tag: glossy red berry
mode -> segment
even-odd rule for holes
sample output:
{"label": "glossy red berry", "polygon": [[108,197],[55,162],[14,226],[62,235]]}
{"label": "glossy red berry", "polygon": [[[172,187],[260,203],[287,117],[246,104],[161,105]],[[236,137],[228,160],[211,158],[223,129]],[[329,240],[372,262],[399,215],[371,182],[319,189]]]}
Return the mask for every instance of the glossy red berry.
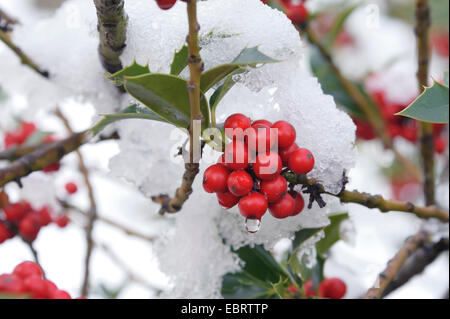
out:
{"label": "glossy red berry", "polygon": [[289,158],[293,151],[294,151],[300,148],[298,146],[296,143],[292,143],[289,147],[285,148],[281,148],[279,151],[279,154],[282,160],[283,166],[287,167],[288,165]]}
{"label": "glossy red berry", "polygon": [[321,283],[319,287],[320,294],[323,298],[336,299],[340,299],[344,297],[346,293],[346,285],[341,279],[337,278],[330,278],[321,282]]}
{"label": "glossy red berry", "polygon": [[303,148],[301,148],[292,152],[289,159],[288,165],[289,167],[294,173],[299,174],[306,174],[310,172],[314,167],[314,163],[315,163],[314,157],[311,152],[307,149]]}
{"label": "glossy red berry", "polygon": [[273,129],[277,129],[278,143],[278,147],[281,148],[286,148],[290,146],[291,146],[291,144],[295,142],[296,136],[296,131],[294,127],[288,122],[284,121],[279,121],[274,123],[272,127]]}
{"label": "glossy red berry", "polygon": [[2,222],[0,220],[0,244],[11,238],[13,235],[9,228]]}
{"label": "glossy red berry", "polygon": [[276,202],[278,201],[286,194],[287,190],[287,182],[285,178],[280,175],[275,178],[276,179],[266,181],[262,181],[261,186],[261,193],[264,194],[269,202]]}
{"label": "glossy red berry", "polygon": [[290,191],[289,193],[292,197],[293,198],[295,203],[294,208],[291,214],[291,216],[295,216],[299,214],[303,211],[305,204],[303,196],[298,192],[294,191]]}
{"label": "glossy red berry", "polygon": [[25,279],[31,276],[35,276],[42,277],[43,275],[42,269],[41,269],[39,265],[33,262],[29,261],[26,261],[19,264],[14,268],[13,273],[23,279]]}
{"label": "glossy red berry", "polygon": [[12,294],[16,295],[18,294],[22,294],[25,292],[25,288],[23,282],[21,278],[14,274],[2,274],[4,275],[0,275],[0,293]]}
{"label": "glossy red berry", "polygon": [[65,188],[68,194],[73,194],[77,192],[78,191],[78,187],[77,186],[74,182],[68,182],[70,183],[66,183]]}
{"label": "glossy red berry", "polygon": [[313,281],[310,279],[305,283],[303,287],[304,289],[305,296],[308,298],[317,296],[317,292],[315,288],[314,287]]}
{"label": "glossy red berry", "polygon": [[167,10],[172,8],[175,4],[177,0],[156,0],[157,5],[163,10]]}
{"label": "glossy red berry", "polygon": [[70,294],[63,290],[56,290],[50,295],[50,299],[72,299],[70,295]]}
{"label": "glossy red berry", "polygon": [[269,206],[269,210],[272,216],[279,219],[283,219],[287,217],[291,216],[293,210],[295,206],[295,202],[291,195],[287,193],[278,202],[272,203]]}
{"label": "glossy red berry", "polygon": [[262,124],[253,124],[249,130],[248,129],[248,134],[246,138],[249,149],[256,152],[265,152],[270,151],[276,142],[276,136],[275,132],[271,130],[270,126]]}
{"label": "glossy red berry", "polygon": [[264,125],[270,127],[272,127],[273,123],[267,120],[261,119],[262,120],[257,120],[252,123],[252,127],[254,125]]}
{"label": "glossy red berry", "polygon": [[237,113],[228,117],[224,124],[225,133],[229,138],[233,139],[235,138],[241,140],[244,138],[243,132],[245,132],[250,126],[251,128],[251,119],[246,116],[242,114],[238,113]]}
{"label": "glossy red berry", "polygon": [[232,170],[238,170],[247,168],[249,165],[249,153],[247,145],[243,141],[235,140],[227,145],[224,152],[225,164],[226,167]]}
{"label": "glossy red berry", "polygon": [[40,230],[42,225],[38,215],[36,214],[29,214],[20,221],[19,226],[19,231],[22,237],[27,240],[30,241],[34,241],[36,238]]}
{"label": "glossy red berry", "polygon": [[280,157],[277,153],[273,152],[264,153],[260,154],[256,157],[255,163],[253,165],[254,173],[262,180],[272,180],[276,178],[280,174],[282,167],[282,162]]}
{"label": "glossy red berry", "polygon": [[227,181],[229,175],[229,171],[224,165],[220,164],[216,164],[209,167],[205,172],[203,178],[203,186],[206,192],[211,193],[219,193],[228,192]]}
{"label": "glossy red berry", "polygon": [[252,193],[240,199],[238,207],[242,216],[249,219],[256,219],[260,220],[266,212],[268,207],[268,203],[265,197],[261,194],[257,192],[252,192]]}
{"label": "glossy red berry", "polygon": [[47,285],[43,278],[39,276],[33,275],[28,277],[24,280],[25,291],[26,290],[29,294],[30,293],[33,299],[42,299],[46,298],[48,292],[47,289]]}
{"label": "glossy red berry", "polygon": [[229,192],[238,197],[244,196],[248,194],[252,191],[254,182],[250,174],[245,171],[239,170],[241,171],[235,171],[231,173],[228,177],[227,183]]}
{"label": "glossy red berry", "polygon": [[69,217],[66,215],[60,215],[55,219],[55,223],[56,223],[58,227],[63,228],[65,228],[68,224],[70,221]]}
{"label": "glossy red berry", "polygon": [[217,193],[217,197],[220,205],[226,209],[229,209],[233,207],[239,202],[240,198],[241,197],[238,197],[229,192],[225,192],[227,193]]}

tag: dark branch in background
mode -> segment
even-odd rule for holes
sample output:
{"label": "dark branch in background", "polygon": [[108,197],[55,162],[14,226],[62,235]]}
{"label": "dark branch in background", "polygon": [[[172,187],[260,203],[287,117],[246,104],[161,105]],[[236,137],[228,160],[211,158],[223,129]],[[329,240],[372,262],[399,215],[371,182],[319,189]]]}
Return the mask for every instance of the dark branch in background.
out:
{"label": "dark branch in background", "polygon": [[383,297],[387,295],[398,288],[402,286],[407,282],[413,277],[423,272],[425,268],[435,260],[441,253],[449,250],[449,238],[442,238],[439,242],[435,243],[428,243],[416,250],[406,261],[390,284],[386,288],[381,296]]}
{"label": "dark branch in background", "polygon": [[384,292],[388,286],[396,277],[402,267],[410,256],[425,244],[429,237],[426,232],[420,232],[415,235],[407,239],[402,247],[392,259],[388,263],[386,268],[378,277],[378,279],[373,288],[369,289],[367,293],[364,297],[364,299],[378,299],[382,297]]}
{"label": "dark branch in background", "polygon": [[115,73],[123,68],[120,60],[120,56],[125,48],[127,23],[128,18],[124,10],[124,0],[93,0],[97,11],[99,38],[100,36],[99,52],[102,64],[106,71],[112,74]]}
{"label": "dark branch in background", "polygon": [[[430,10],[428,0],[416,0],[416,26],[415,30],[417,42],[418,58],[418,68],[417,77],[419,88],[419,92],[423,92],[428,83],[429,57],[430,52],[429,45],[429,29],[431,24],[430,17]],[[434,151],[433,128],[431,123],[419,122],[420,130],[420,143],[423,171],[423,183],[426,205],[435,205],[435,189],[434,185],[435,181],[434,177]]]}
{"label": "dark branch in background", "polygon": [[23,64],[29,67],[45,78],[49,78],[49,72],[42,69],[29,57],[18,47],[11,41],[9,34],[8,34],[2,30],[0,30],[0,41],[1,41],[13,51],[20,59],[22,64]]}
{"label": "dark branch in background", "polygon": [[367,119],[375,130],[377,134],[381,139],[385,147],[393,151],[394,155],[411,174],[416,180],[421,181],[421,173],[418,167],[412,162],[397,151],[393,145],[392,141],[386,129],[385,124],[382,118],[372,107],[365,96],[362,93],[353,83],[344,76],[334,62],[330,52],[327,49],[319,40],[310,27],[306,27],[306,33],[309,41],[312,45],[316,46],[329,65],[331,70],[338,79],[346,91],[360,109],[365,115]]}
{"label": "dark branch in background", "polygon": [[6,32],[12,31],[12,26],[18,23],[18,20],[15,19],[11,17],[3,11],[0,8],[0,31]]}
{"label": "dark branch in background", "polygon": [[327,192],[322,184],[315,179],[309,179],[304,175],[297,175],[289,172],[284,174],[284,176],[288,182],[294,185],[302,184],[310,195],[310,207],[313,201],[318,201],[319,206],[323,207],[325,203],[321,196],[321,194],[331,195],[340,199],[342,203],[355,203],[372,209],[376,208],[383,212],[395,211],[413,214],[423,219],[436,218],[444,222],[449,222],[449,213],[435,206],[424,207],[415,205],[413,203],[394,200],[387,200],[379,195],[373,195],[356,191],[348,191],[344,189],[339,194],[334,194]]}
{"label": "dark branch in background", "polygon": [[[81,292],[82,296],[87,296],[89,292],[89,284],[90,264],[92,252],[94,245],[93,239],[92,235],[94,226],[97,216],[97,206],[94,191],[90,179],[89,175],[89,171],[86,165],[81,151],[77,149],[76,152],[78,158],[79,166],[79,170],[83,177],[85,185],[88,191],[90,207],[88,213],[88,223],[86,227],[86,238],[87,250],[85,260],[85,267],[84,278]],[[55,113],[61,120],[69,133],[74,134],[74,133],[67,118],[65,117],[59,109],[56,109]]]}
{"label": "dark branch in background", "polygon": [[20,183],[20,179],[30,174],[35,171],[40,171],[46,166],[57,162],[63,158],[66,155],[78,149],[82,145],[87,142],[87,131],[82,131],[84,132],[75,133],[67,138],[57,142],[44,144],[39,147],[32,152],[16,160],[6,167],[0,170],[0,187],[2,187],[9,182],[15,181]]}
{"label": "dark branch in background", "polygon": [[27,240],[22,238],[25,243],[26,243],[30,250],[33,256],[34,260],[35,263],[39,265],[43,273],[44,279],[45,277],[45,273],[44,269],[41,264],[40,262],[39,255],[32,242],[31,242]]}

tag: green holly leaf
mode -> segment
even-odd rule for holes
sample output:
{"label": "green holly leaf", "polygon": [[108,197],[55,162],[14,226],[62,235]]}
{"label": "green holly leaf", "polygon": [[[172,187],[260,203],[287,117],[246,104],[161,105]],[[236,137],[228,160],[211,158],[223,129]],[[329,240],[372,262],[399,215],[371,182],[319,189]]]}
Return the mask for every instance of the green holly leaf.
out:
{"label": "green holly leaf", "polygon": [[326,236],[320,240],[316,245],[318,255],[322,255],[329,250],[334,244],[340,240],[340,226],[343,221],[349,219],[349,215],[346,211],[345,213],[340,213],[329,215],[330,223],[324,230]]}
{"label": "green holly leaf", "polygon": [[291,267],[294,272],[298,271],[298,267],[297,260],[298,262],[297,254],[299,250],[307,240],[311,238],[315,235],[317,234],[325,228],[312,228],[310,229],[303,229],[299,231],[296,232],[294,238],[292,245],[293,250],[288,260],[288,263]]}
{"label": "green holly leaf", "polygon": [[332,46],[336,40],[337,36],[339,35],[343,28],[348,18],[354,11],[358,6],[359,5],[355,5],[344,9],[338,16],[334,25],[332,29],[328,34],[326,38],[326,42],[328,47]]}
{"label": "green holly leaf", "polygon": [[435,81],[431,87],[426,88],[423,93],[406,108],[400,112],[396,114],[424,122],[433,123],[440,123],[444,124],[449,123],[449,88]]}
{"label": "green holly leaf", "polygon": [[255,67],[260,64],[275,63],[280,61],[271,58],[260,52],[256,46],[252,48],[246,48],[240,52],[240,54],[230,63],[217,66],[206,71],[202,73],[201,80],[201,91],[206,92],[210,89],[215,85],[238,69],[246,66]]}
{"label": "green holly leaf", "polygon": [[267,294],[267,287],[264,288],[257,285],[248,277],[243,274],[228,274],[223,277],[222,282],[222,287],[221,292],[223,297],[227,299],[250,299]]}
{"label": "green holly leaf", "polygon": [[185,44],[179,51],[175,52],[173,60],[171,66],[170,74],[174,75],[178,75],[185,69],[187,65],[188,55],[188,48]]}
{"label": "green holly leaf", "polygon": [[[178,127],[188,128],[190,121],[190,105],[189,96],[187,88],[187,81],[176,76],[164,74],[147,74],[143,75],[130,77],[126,76],[124,85],[127,92],[140,102],[162,118]],[[203,128],[209,127],[210,115],[208,103],[204,94],[201,92],[201,110],[204,117]]]}
{"label": "green holly leaf", "polygon": [[129,76],[137,76],[150,73],[149,67],[148,64],[144,66],[139,65],[136,61],[133,61],[133,64],[113,74],[107,76],[107,78],[113,80],[116,85],[121,87],[124,83],[124,77]]}
{"label": "green holly leaf", "polygon": [[100,133],[104,128],[113,123],[121,120],[132,119],[138,119],[151,120],[163,122],[168,122],[157,114],[153,112],[149,109],[145,107],[139,106],[137,103],[128,107],[120,113],[114,114],[108,114],[102,115],[103,119],[101,120],[92,128],[90,130],[94,136]]}

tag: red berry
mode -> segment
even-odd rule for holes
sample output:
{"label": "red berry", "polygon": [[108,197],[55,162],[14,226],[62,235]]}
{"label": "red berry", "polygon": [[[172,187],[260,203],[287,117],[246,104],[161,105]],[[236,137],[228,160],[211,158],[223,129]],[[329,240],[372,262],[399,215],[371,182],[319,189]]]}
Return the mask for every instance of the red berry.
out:
{"label": "red berry", "polygon": [[229,171],[224,165],[220,164],[216,164],[209,167],[205,172],[203,178],[203,186],[206,192],[211,193],[222,193],[228,191],[227,184],[227,180],[229,175]]}
{"label": "red berry", "polygon": [[25,288],[23,282],[21,278],[14,274],[2,274],[4,275],[0,275],[0,293],[15,294],[22,294],[25,292]]}
{"label": "red berry", "polygon": [[330,278],[321,282],[321,283],[319,287],[320,294],[323,298],[336,299],[340,299],[344,297],[346,293],[346,285],[341,279],[337,278]]}
{"label": "red berry", "polygon": [[247,143],[250,150],[257,152],[266,152],[270,150],[275,145],[276,141],[276,136],[275,131],[271,131],[271,127],[263,124],[253,124],[248,131],[247,139]]}
{"label": "red berry", "polygon": [[309,298],[310,297],[317,296],[317,292],[315,288],[314,287],[313,281],[310,279],[305,283],[303,287],[305,295],[305,296]]}
{"label": "red berry", "polygon": [[50,224],[52,222],[52,218],[50,213],[50,209],[49,208],[44,206],[43,208],[42,208],[38,211],[37,212],[38,217],[42,226],[46,226]]}
{"label": "red berry", "polygon": [[295,202],[291,195],[287,193],[278,202],[272,203],[269,206],[269,210],[272,216],[276,218],[283,219],[287,217],[291,216],[295,206]]}
{"label": "red berry", "polygon": [[224,124],[225,133],[229,138],[233,139],[235,138],[241,140],[243,139],[245,130],[249,128],[251,125],[251,119],[246,116],[242,114],[238,113],[237,113],[228,117]]}
{"label": "red berry", "polygon": [[249,154],[248,150],[247,145],[241,141],[235,140],[227,145],[224,152],[225,164],[226,167],[232,170],[236,170],[243,169],[247,168],[249,164]]}
{"label": "red berry", "polygon": [[227,183],[229,192],[238,197],[244,196],[251,192],[253,188],[253,183],[254,185],[253,179],[250,174],[249,174],[245,171],[233,171],[228,177]]}
{"label": "red berry", "polygon": [[289,19],[294,23],[300,23],[305,22],[308,17],[308,12],[304,4],[300,4],[298,5],[288,5],[286,9],[286,13]]}
{"label": "red berry", "polygon": [[261,184],[261,190],[262,194],[264,194],[269,202],[275,202],[279,200],[286,194],[287,190],[287,182],[285,178],[283,176],[279,175],[275,179],[267,181],[263,181]]}
{"label": "red berry", "polygon": [[439,154],[445,153],[444,152],[445,150],[447,145],[446,141],[443,137],[439,136],[434,138],[434,143],[435,151]]}
{"label": "red berry", "polygon": [[50,299],[72,299],[70,295],[70,294],[63,290],[56,290],[50,295]]}
{"label": "red berry", "polygon": [[263,120],[257,120],[252,123],[252,126],[257,125],[264,125],[270,127],[272,127],[273,123],[267,120],[261,119]]}
{"label": "red berry", "polygon": [[289,292],[294,293],[294,294],[298,292],[298,289],[294,286],[288,286],[287,289]]}
{"label": "red berry", "polygon": [[156,0],[157,5],[163,10],[167,10],[173,7],[175,4],[177,0]]}
{"label": "red berry", "polygon": [[242,216],[249,219],[256,219],[260,220],[266,212],[268,207],[268,203],[265,197],[261,194],[257,192],[252,192],[252,193],[240,199],[239,204],[239,209]]}
{"label": "red berry", "polygon": [[289,147],[295,142],[296,136],[296,131],[294,127],[289,123],[285,121],[279,121],[274,123],[272,127],[273,129],[277,129],[278,143],[278,147],[281,148],[285,148]]}
{"label": "red berry", "polygon": [[58,227],[63,228],[65,228],[68,224],[70,221],[69,217],[66,215],[60,215],[55,219],[55,223],[56,223]]}
{"label": "red berry", "polygon": [[26,261],[19,264],[14,268],[13,273],[23,279],[25,279],[31,276],[35,276],[42,277],[43,275],[42,269],[41,269],[39,265],[33,262],[29,261]]}
{"label": "red berry", "polygon": [[269,152],[267,153],[263,153],[258,155],[253,166],[254,171],[258,178],[262,180],[272,180],[276,178],[280,174],[282,167],[282,162],[280,157],[277,153],[273,152]]}
{"label": "red berry", "polygon": [[58,162],[50,164],[49,164],[45,166],[42,170],[44,171],[42,172],[49,173],[59,171],[60,167],[60,163]]}
{"label": "red berry", "polygon": [[236,196],[229,192],[225,192],[227,193],[218,193],[216,194],[220,205],[226,209],[229,209],[233,207],[238,203],[240,198]]}
{"label": "red berry", "polygon": [[7,149],[15,145],[18,145],[19,143],[19,141],[16,135],[12,133],[6,133],[4,139],[5,148]]}
{"label": "red berry", "polygon": [[13,234],[10,230],[4,223],[0,221],[0,244],[11,238],[12,238]]}
{"label": "red berry", "polygon": [[292,143],[289,147],[285,148],[281,148],[279,151],[279,154],[282,160],[283,166],[287,167],[288,165],[289,158],[293,151],[297,150],[299,147],[296,143]]}
{"label": "red berry", "polygon": [[39,232],[42,225],[38,215],[36,214],[30,214],[25,217],[20,221],[19,226],[19,231],[23,238],[29,241],[34,241],[36,238]]}
{"label": "red berry", "polygon": [[44,282],[46,286],[47,290],[47,295],[46,297],[48,298],[56,292],[58,291],[58,289],[57,287],[52,281],[48,280],[45,279]]}
{"label": "red berry", "polygon": [[73,194],[77,192],[78,191],[78,187],[77,186],[74,182],[70,182],[65,185],[65,188],[68,194]]}
{"label": "red berry", "polygon": [[306,174],[311,171],[314,167],[314,161],[315,163],[314,157],[311,152],[307,149],[303,148],[301,148],[292,152],[292,153],[289,159],[288,165],[289,167],[294,173],[299,174]]}
{"label": "red berry", "polygon": [[8,221],[16,223],[20,221],[26,214],[27,213],[26,208],[22,203],[15,203],[7,206],[3,208],[5,216]]}
{"label": "red berry", "polygon": [[48,292],[47,289],[47,285],[44,279],[43,279],[39,276],[34,275],[27,277],[24,281],[24,285],[27,292],[31,293],[33,299],[42,299],[46,298]]}
{"label": "red berry", "polygon": [[294,208],[291,214],[291,216],[295,216],[301,213],[304,208],[305,204],[303,196],[298,192],[294,191],[290,191],[289,193],[292,197],[293,198],[295,203]]}

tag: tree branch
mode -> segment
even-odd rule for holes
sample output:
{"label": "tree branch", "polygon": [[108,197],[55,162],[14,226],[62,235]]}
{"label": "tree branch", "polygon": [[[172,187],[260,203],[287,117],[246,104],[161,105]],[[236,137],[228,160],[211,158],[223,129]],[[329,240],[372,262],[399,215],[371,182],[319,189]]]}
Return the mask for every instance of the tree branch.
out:
{"label": "tree branch", "polygon": [[386,269],[379,275],[375,286],[368,290],[368,291],[364,297],[364,299],[378,299],[382,297],[383,293],[388,286],[395,278],[407,259],[416,251],[425,244],[428,239],[428,234],[422,231],[407,239],[402,247],[394,257],[388,263]]}
{"label": "tree branch", "polygon": [[325,203],[321,197],[321,194],[329,195],[340,198],[342,203],[355,203],[372,209],[376,208],[383,212],[395,211],[413,214],[423,219],[436,218],[444,222],[449,222],[449,213],[435,206],[424,207],[415,205],[413,203],[394,200],[385,200],[382,196],[363,193],[356,190],[352,191],[348,191],[344,189],[339,193],[335,194],[325,191],[325,187],[315,179],[309,179],[304,175],[297,175],[289,172],[284,174],[284,176],[291,184],[296,185],[301,184],[307,189],[306,192],[311,194],[309,207],[311,207],[314,200],[317,201],[320,206],[325,206]]}
{"label": "tree branch", "polygon": [[[416,0],[416,9],[415,13],[416,17],[416,26],[415,30],[417,42],[418,60],[418,66],[417,77],[419,88],[419,92],[423,92],[428,83],[429,57],[429,29],[431,24],[430,17],[430,9],[428,4],[428,0]],[[423,185],[426,205],[435,205],[434,168],[434,150],[433,129],[431,123],[419,122],[420,132],[420,143],[423,171]]]}
{"label": "tree branch", "polygon": [[115,73],[123,68],[120,60],[120,56],[126,46],[126,32],[128,19],[124,9],[124,0],[93,0],[97,11],[99,36],[100,36],[99,52],[102,64],[106,71],[112,74]]}

